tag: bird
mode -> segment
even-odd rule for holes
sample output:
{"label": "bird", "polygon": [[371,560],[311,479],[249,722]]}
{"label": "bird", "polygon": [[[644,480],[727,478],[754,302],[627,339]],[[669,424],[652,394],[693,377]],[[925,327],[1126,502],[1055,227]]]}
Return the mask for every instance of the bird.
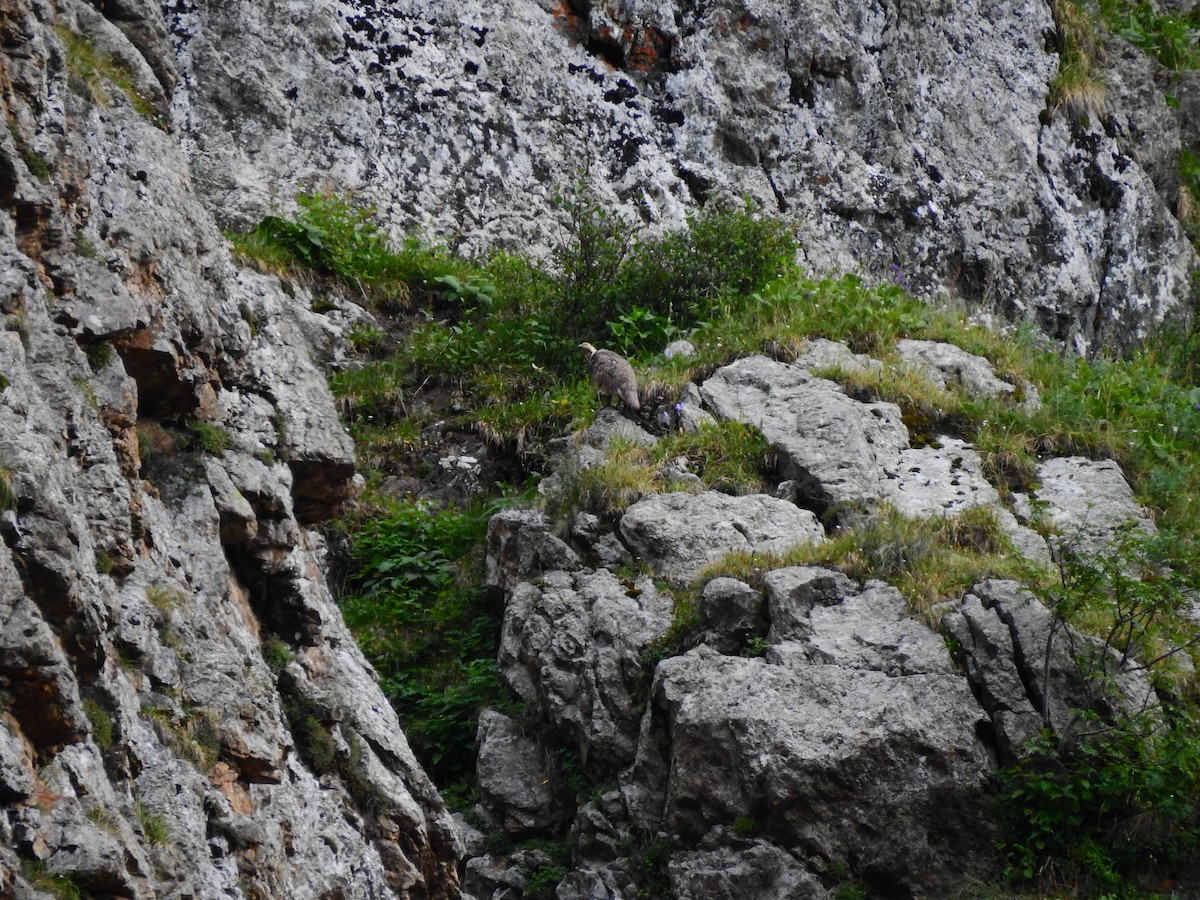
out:
{"label": "bird", "polygon": [[622,401],[626,408],[633,412],[638,412],[640,408],[636,375],[630,363],[616,352],[605,349],[598,349],[588,342],[584,342],[577,345],[588,352],[587,362],[595,385],[602,397],[617,397]]}

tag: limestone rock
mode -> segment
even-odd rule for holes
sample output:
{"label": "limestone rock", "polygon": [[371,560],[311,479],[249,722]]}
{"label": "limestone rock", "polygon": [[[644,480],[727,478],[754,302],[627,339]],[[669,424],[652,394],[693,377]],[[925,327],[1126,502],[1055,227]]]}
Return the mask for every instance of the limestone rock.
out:
{"label": "limestone rock", "polygon": [[550,522],[545,513],[539,510],[514,508],[496,514],[489,521],[486,587],[500,596],[506,596],[522,581],[534,579],[546,571],[575,569],[582,565],[574,551],[560,539],[550,533]]}
{"label": "limestone rock", "polygon": [[672,603],[646,577],[627,585],[607,570],[584,570],[573,573],[546,572],[537,583],[522,583],[513,590],[506,606],[499,658],[502,675],[519,696],[569,735],[587,772],[611,773],[633,759],[641,711],[638,687],[643,677],[640,653],[667,630],[672,616]]}
{"label": "limestone rock", "polygon": [[783,553],[799,545],[824,540],[824,532],[814,514],[783,500],[764,495],[733,497],[712,491],[698,494],[669,493],[653,495],[637,502],[626,511],[620,522],[620,532],[627,546],[671,582],[683,585],[699,575],[704,566],[734,552]]}
{"label": "limestone rock", "polygon": [[991,364],[987,359],[969,353],[954,345],[942,342],[902,339],[896,343],[895,350],[900,359],[911,365],[924,375],[936,386],[944,390],[957,389],[973,399],[997,398],[1019,400],[1026,408],[1035,409],[1041,404],[1032,386],[1023,385],[1019,392],[1017,386],[997,377]]}
{"label": "limestone rock", "polygon": [[836,895],[823,886],[818,878],[798,864],[796,859],[784,850],[762,840],[734,841],[735,846],[718,846],[713,849],[683,852],[672,857],[669,866],[672,895],[680,900],[734,900],[751,896],[763,900],[788,900],[799,897],[823,900]]}
{"label": "limestone rock", "polygon": [[1129,524],[1147,533],[1157,530],[1153,523],[1137,503],[1119,465],[1112,460],[1092,460],[1081,457],[1064,457],[1046,460],[1037,469],[1038,487],[1034,492],[1036,499],[1046,504],[1049,523],[1057,529],[1059,538],[1064,545],[1091,554],[1103,553],[1114,541],[1120,528]]}
{"label": "limestone rock", "polygon": [[893,676],[935,674],[950,675],[953,671],[942,639],[910,615],[906,603],[897,590],[880,582],[871,582],[859,591],[841,574],[826,569],[804,567],[773,570],[764,577],[770,612],[768,661],[784,665],[831,664],[849,668],[880,671]]}
{"label": "limestone rock", "polygon": [[708,630],[707,643],[724,653],[736,653],[747,646],[748,640],[765,637],[768,622],[765,598],[761,593],[743,582],[727,577],[718,577],[710,580],[705,586],[701,594],[698,612],[702,623]]}
{"label": "limestone rock", "polygon": [[484,710],[480,715],[476,742],[479,749],[476,773],[484,815],[492,820],[507,833],[519,837],[529,834],[549,833],[561,819],[564,811],[553,794],[551,762],[546,748],[534,737],[524,734],[518,724],[508,717],[493,710]]}
{"label": "limestone rock", "polygon": [[791,363],[814,373],[824,370],[834,369],[852,373],[881,369],[882,363],[865,354],[856,354],[846,344],[822,338],[809,338],[805,342],[802,350]]}
{"label": "limestone rock", "polygon": [[[987,795],[988,759],[973,729],[981,714],[964,680],[952,674],[889,675],[873,669],[856,669],[834,664],[773,665],[763,660],[718,656],[702,649],[661,662],[655,677],[652,708],[639,762],[648,773],[665,764],[673,775],[661,788],[661,804],[646,801],[640,811],[688,843],[701,839],[712,823],[747,818],[795,851],[828,859],[871,859],[867,869],[911,891],[934,894],[985,864],[993,838],[975,810]],[[803,865],[797,862],[789,878],[804,883]],[[660,753],[661,763],[645,758]]]}
{"label": "limestone rock", "polygon": [[605,407],[598,410],[594,421],[584,434],[584,441],[591,446],[605,451],[614,439],[619,439],[634,446],[652,447],[658,440],[634,422],[624,416],[614,408]]}
{"label": "limestone rock", "polygon": [[783,476],[796,481],[805,498],[819,508],[876,502],[890,492],[889,475],[894,476],[900,451],[909,446],[909,438],[898,407],[890,403],[860,403],[850,398],[835,383],[813,377],[806,370],[760,357],[747,357],[719,370],[700,387],[705,403],[718,417],[756,426],[779,454]]}
{"label": "limestone rock", "polygon": [[1007,766],[1020,758],[1024,743],[1039,733],[1045,722],[1027,695],[1014,650],[1012,635],[995,608],[985,608],[977,596],[969,594],[964,597],[960,608],[950,611],[943,618],[943,626],[959,644],[968,675],[980,696],[981,704],[992,720],[999,762]]}

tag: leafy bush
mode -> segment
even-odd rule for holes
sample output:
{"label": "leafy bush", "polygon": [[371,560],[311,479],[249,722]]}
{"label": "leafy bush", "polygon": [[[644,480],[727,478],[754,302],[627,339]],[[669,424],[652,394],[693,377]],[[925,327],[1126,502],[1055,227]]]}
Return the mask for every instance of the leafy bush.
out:
{"label": "leafy bush", "polygon": [[1143,0],[1101,0],[1100,8],[1103,19],[1110,29],[1154,58],[1167,69],[1178,71],[1200,67],[1200,49],[1197,45],[1198,29],[1195,19],[1158,13],[1150,2]]}
{"label": "leafy bush", "polygon": [[998,772],[998,804],[1010,877],[1051,883],[1066,881],[1108,889],[1145,876],[1172,876],[1185,869],[1192,875],[1200,845],[1200,726],[1193,697],[1187,696],[1193,664],[1186,654],[1197,644],[1197,626],[1188,613],[1200,583],[1195,550],[1173,535],[1148,535],[1126,528],[1110,552],[1096,559],[1064,556],[1061,586],[1048,596],[1056,619],[1102,636],[1104,651],[1079,657],[1081,671],[1100,697],[1111,688],[1119,671],[1147,671],[1167,700],[1161,706],[1106,720],[1094,711],[1080,711],[1074,734],[1054,734],[1048,729],[1026,747],[1023,760]]}
{"label": "leafy bush", "polygon": [[372,207],[361,207],[344,198],[327,193],[302,194],[295,199],[301,211],[293,220],[269,215],[246,234],[227,233],[232,246],[243,259],[277,272],[311,269],[355,287],[367,304],[399,309],[408,306],[414,290],[429,295],[440,291],[432,285],[439,279],[454,278],[466,269],[464,264],[451,258],[446,252],[411,239],[398,248],[393,246],[374,221],[375,211]]}
{"label": "leafy bush", "polygon": [[414,749],[443,785],[469,778],[474,763],[473,746],[478,713],[484,705],[501,703],[505,699],[494,660],[500,625],[498,613],[487,606],[478,574],[470,578],[472,567],[481,564],[479,551],[486,532],[486,521],[496,506],[464,510],[449,508],[436,511],[422,504],[394,503],[365,512],[349,524],[352,543],[352,591],[340,600],[345,619],[380,675],[383,688],[402,720]]}
{"label": "leafy bush", "polygon": [[725,300],[750,294],[795,271],[796,240],[790,227],[778,220],[754,215],[752,209],[722,210],[712,206],[689,218],[684,228],[657,236],[638,235],[631,225],[581,193],[564,202],[570,216],[572,240],[556,248],[555,260],[562,272],[563,290],[553,303],[553,318],[574,341],[596,338],[607,327],[611,337],[625,354],[658,349],[675,334],[717,317]]}

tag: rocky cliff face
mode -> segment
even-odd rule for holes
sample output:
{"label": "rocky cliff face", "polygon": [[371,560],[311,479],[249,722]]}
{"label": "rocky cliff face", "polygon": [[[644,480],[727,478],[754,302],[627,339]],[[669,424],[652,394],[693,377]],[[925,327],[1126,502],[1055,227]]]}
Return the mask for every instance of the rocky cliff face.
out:
{"label": "rocky cliff face", "polygon": [[[565,223],[553,197],[580,178],[623,214],[659,227],[678,223],[708,197],[745,196],[798,224],[810,265],[906,279],[914,290],[1034,319],[1052,335],[1086,346],[1127,341],[1184,304],[1193,254],[1172,214],[1179,129],[1141,55],[1113,55],[1108,115],[1083,125],[1045,107],[1056,63],[1047,4],[660,2],[602,3],[325,0],[303,3],[0,0],[0,207],[0,628],[0,893],[32,897],[58,876],[93,894],[123,896],[455,896],[464,849],[330,599],[316,525],[355,493],[353,449],[340,426],[318,362],[339,354],[344,314],[315,315],[303,290],[234,267],[219,229],[288,208],[297,189],[328,186],[376,204],[396,234],[415,228],[478,252],[492,246],[551,248]],[[567,732],[596,774],[629,773],[576,819],[585,853],[568,896],[619,896],[633,882],[622,841],[630,834],[678,833],[692,845],[669,861],[678,895],[820,896],[824,865],[849,858],[866,875],[928,891],[922,871],[967,872],[987,836],[967,820],[991,753],[1025,734],[1033,707],[1011,683],[1022,662],[957,675],[936,637],[900,612],[887,590],[812,571],[784,572],[765,598],[736,583],[714,602],[713,647],[758,635],[772,652],[753,660],[706,651],[668,662],[643,686],[632,660],[668,626],[669,610],[649,582],[634,591],[532,522],[514,539],[525,568],[493,562],[511,613],[500,654],[513,687]],[[859,422],[861,482],[823,476],[821,448],[767,418],[774,398],[791,393],[818,407],[849,403],[805,370],[760,360],[729,369],[704,386],[711,411],[771,430],[797,481],[879,502],[899,471],[919,507],[948,508],[963,497],[921,494],[917,472],[962,465],[915,451],[885,410]],[[519,834],[566,815],[543,795],[527,739],[496,714],[483,718],[482,787],[501,826]],[[996,586],[964,605],[953,626],[984,648],[1020,633],[1011,587]],[[597,551],[681,560],[660,541],[682,528],[645,506]],[[834,739],[848,729],[802,705],[779,714],[741,705],[740,684],[784,696],[814,686],[807,703],[868,724],[850,745]],[[948,810],[947,829],[915,838],[913,856],[865,859],[873,831],[918,832],[928,811]],[[714,500],[709,511],[731,542],[777,539],[778,518],[759,526]],[[846,616],[865,604],[895,612],[852,649],[839,644]],[[879,801],[844,809],[859,780],[905,796],[903,815]],[[878,722],[935,695],[943,705],[911,719],[895,743]],[[476,888],[513,883],[500,862],[480,855],[470,868]],[[793,506],[788,529],[809,533],[816,525]],[[826,830],[811,826],[833,808],[847,813]],[[980,477],[969,502],[994,503]],[[763,833],[727,834],[744,817]],[[756,516],[787,501],[758,498]]]}
{"label": "rocky cliff face", "polygon": [[495,246],[548,248],[558,240],[565,223],[552,198],[581,179],[631,220],[671,226],[710,196],[743,197],[798,224],[808,260],[816,270],[861,270],[900,278],[927,297],[947,294],[976,307],[1033,319],[1048,333],[1081,346],[1126,342],[1186,300],[1194,254],[1171,213],[1178,201],[1179,128],[1145,56],[1123,45],[1110,47],[1106,112],[1083,122],[1048,107],[1047,96],[1058,62],[1050,4],[1037,0],[975,5],[917,2],[563,2],[525,0],[375,3],[322,0],[293,15],[290,7],[242,4],[174,4],[166,14],[180,69],[173,107],[198,179],[221,221],[249,223],[287,202],[300,186],[329,183],[362,192],[397,230],[422,229],[476,251]]}
{"label": "rocky cliff face", "polygon": [[0,482],[4,486],[0,558],[0,894],[21,896],[60,877],[96,896],[450,896],[455,894],[457,841],[437,792],[415,761],[395,718],[332,602],[324,577],[322,544],[309,526],[335,512],[355,490],[353,445],[342,431],[314,351],[331,327],[269,279],[239,272],[194,183],[168,105],[176,70],[160,11],[152,5],[15,3],[0,7],[6,128],[0,134],[0,246],[4,329],[0,334]]}

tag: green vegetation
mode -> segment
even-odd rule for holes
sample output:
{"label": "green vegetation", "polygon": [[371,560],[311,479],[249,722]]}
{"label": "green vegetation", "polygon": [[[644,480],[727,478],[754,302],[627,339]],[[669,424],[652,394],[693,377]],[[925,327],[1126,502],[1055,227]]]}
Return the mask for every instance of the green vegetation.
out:
{"label": "green vegetation", "polygon": [[136,817],[145,839],[153,846],[160,847],[166,846],[170,838],[170,831],[165,819],[161,816],[152,812],[144,803],[138,801],[135,807]]}
{"label": "green vegetation", "polygon": [[1051,83],[1048,102],[1052,108],[1061,110],[1083,124],[1094,123],[1104,111],[1106,89],[1103,75],[1106,38],[1109,34],[1116,35],[1144,51],[1168,70],[1179,71],[1200,68],[1200,12],[1194,11],[1181,15],[1157,12],[1149,0],[1100,0],[1096,6],[1084,0],[1053,0],[1052,7],[1056,24],[1056,49],[1060,57],[1059,69]]}
{"label": "green vegetation", "polygon": [[12,484],[14,473],[12,469],[4,465],[0,465],[0,511],[16,508],[16,496],[12,488]]}
{"label": "green vegetation", "polygon": [[156,733],[178,756],[192,763],[203,772],[210,772],[219,760],[220,740],[216,725],[216,715],[208,709],[186,706],[181,710],[174,710],[162,705],[143,703],[141,710],[143,717],[156,724]]}
{"label": "green vegetation", "polygon": [[93,739],[98,747],[103,751],[108,750],[113,744],[113,720],[101,705],[91,698],[83,698],[83,707],[86,715],[91,725]]}
{"label": "green vegetation", "polygon": [[1052,7],[1056,24],[1056,48],[1060,56],[1059,69],[1050,84],[1048,105],[1065,113],[1075,120],[1086,124],[1103,111],[1106,91],[1099,61],[1102,41],[1099,24],[1081,0],[1053,0]]}
{"label": "green vegetation", "polygon": [[640,498],[653,493],[700,490],[686,475],[698,477],[706,489],[714,489],[733,494],[758,493],[767,487],[764,473],[773,468],[774,452],[758,429],[736,422],[721,422],[707,425],[694,432],[669,432],[652,447],[644,447],[615,437],[607,448],[605,461],[580,471],[566,470],[560,472],[561,486],[547,497],[547,506],[557,516],[566,516],[581,509],[615,516]]}
{"label": "green vegetation", "polygon": [[142,95],[135,87],[133,75],[119,59],[96,50],[93,41],[58,25],[56,31],[65,48],[69,83],[73,90],[101,106],[107,106],[111,101],[108,86],[114,86],[125,95],[135,110],[157,127],[165,129],[166,124],[156,111],[150,99]]}
{"label": "green vegetation", "polygon": [[262,648],[262,656],[268,667],[277,674],[295,659],[295,655],[287,644],[281,639],[276,636],[269,636],[264,640]]}
{"label": "green vegetation", "polygon": [[1004,830],[1009,877],[1046,886],[1076,885],[1077,894],[1088,896],[1124,888],[1135,881],[1165,883],[1182,873],[1194,874],[1200,843],[1200,724],[1197,720],[1194,663],[1187,653],[1200,641],[1200,633],[1190,611],[1200,584],[1200,565],[1194,548],[1128,529],[1112,553],[1094,561],[1065,558],[1060,586],[1048,595],[1057,619],[1101,635],[1104,651],[1082,656],[1079,661],[1100,698],[1114,687],[1115,676],[1128,661],[1150,676],[1166,701],[1162,706],[1107,718],[1084,711],[1073,733],[1056,735],[1048,729],[1028,745],[1022,760],[998,773],[998,806]]}
{"label": "green vegetation", "polygon": [[[631,355],[643,384],[644,422],[662,437],[653,450],[615,441],[603,466],[561,474],[561,488],[547,500],[556,515],[584,509],[612,516],[647,492],[680,489],[668,470],[677,459],[706,486],[732,492],[758,490],[776,480],[771,449],[757,431],[727,422],[689,435],[670,428],[672,406],[685,386],[743,354],[763,352],[789,360],[813,337],[828,337],[894,364],[893,345],[901,337],[949,341],[986,358],[1018,389],[1014,397],[980,402],[890,364],[878,373],[830,372],[853,395],[898,403],[916,444],[952,435],[973,442],[1001,495],[1032,489],[1039,460],[1054,454],[1116,459],[1162,531],[1162,546],[1130,571],[1145,577],[1123,583],[1114,569],[1091,583],[1065,559],[1062,573],[1044,572],[1021,560],[986,509],[915,522],[887,510],[842,511],[845,528],[826,543],[777,557],[730,558],[713,569],[755,583],[770,567],[803,564],[835,565],[856,578],[886,578],[921,612],[989,577],[1021,579],[1051,601],[1058,616],[1141,658],[1188,636],[1172,611],[1131,590],[1134,581],[1153,594],[1172,580],[1161,564],[1190,558],[1200,526],[1200,342],[1195,333],[1165,331],[1128,357],[1080,360],[1044,345],[1028,330],[1004,339],[955,313],[926,306],[889,281],[875,285],[857,276],[811,279],[793,263],[794,238],[787,229],[748,210],[708,210],[677,231],[649,238],[587,200],[563,204],[572,226],[551,270],[501,252],[472,263],[410,241],[397,249],[371,222],[371,212],[325,196],[302,198],[298,223],[269,219],[237,248],[245,257],[329,291],[348,291],[390,316],[355,337],[362,365],[332,375],[332,384],[368,477],[368,492],[341,526],[351,561],[342,611],[374,664],[417,752],[441,784],[461,790],[471,771],[477,710],[509,703],[493,663],[500,618],[481,590],[482,547],[489,507],[436,506],[385,499],[376,488],[385,475],[423,473],[429,424],[474,431],[515,459],[538,460],[545,443],[590,424],[597,402],[574,344],[585,338]],[[1175,699],[1161,722],[1104,723],[1105,732],[1087,743],[1035,748],[1026,767],[1002,775],[1010,875],[1064,872],[1099,885],[1106,865],[1124,885],[1138,870],[1136,853],[1110,845],[1117,837],[1160,860],[1191,848],[1191,805],[1168,811],[1147,781],[1159,769],[1169,775],[1181,804],[1200,796],[1186,747],[1198,742],[1188,670],[1177,654],[1160,659],[1154,676]],[[288,700],[288,719],[309,765],[345,770],[319,710]],[[671,631],[645,653],[645,663],[688,649],[699,629],[693,592],[680,591]],[[635,852],[642,890],[653,896],[670,849],[649,843]],[[695,358],[664,359],[663,341],[684,334],[698,347]],[[1098,782],[1104,796],[1076,815],[1060,794],[1095,793]],[[1154,844],[1130,842],[1135,826],[1152,826]],[[282,671],[290,656],[284,646],[271,651],[272,667]],[[548,884],[561,876],[552,865],[537,877]],[[1035,390],[1043,402],[1036,410],[1023,403]]]}
{"label": "green vegetation", "polygon": [[1200,35],[1200,12],[1196,11],[1180,16],[1156,12],[1153,4],[1145,0],[1100,0],[1099,5],[1102,19],[1110,30],[1147,53],[1167,69],[1174,71],[1200,68],[1200,47],[1197,42]]}
{"label": "green vegetation", "polygon": [[266,217],[251,232],[226,234],[239,258],[265,271],[299,277],[310,271],[334,278],[355,289],[356,294],[370,306],[395,311],[407,308],[413,300],[438,292],[432,285],[435,278],[461,274],[467,267],[442,249],[425,247],[414,240],[394,248],[373,220],[374,209],[358,207],[346,199],[318,192],[297,197],[299,212],[294,221],[275,216]]}
{"label": "green vegetation", "polygon": [[34,862],[21,860],[21,875],[28,883],[38,890],[46,892],[57,900],[81,900],[86,896],[70,874],[49,872],[44,863],[40,861]]}
{"label": "green vegetation", "polygon": [[1017,579],[1035,587],[1046,584],[1049,574],[1017,553],[988,508],[975,506],[956,515],[913,520],[884,507],[820,544],[802,545],[785,554],[733,554],[709,567],[697,581],[699,585],[718,575],[729,575],[761,588],[761,575],[775,568],[802,565],[820,565],[839,569],[858,581],[875,578],[890,582],[900,590],[914,611],[925,612],[946,598],[962,596],[974,583],[991,578]]}
{"label": "green vegetation", "polygon": [[230,437],[228,431],[219,425],[197,420],[187,423],[188,438],[187,442],[189,449],[197,449],[209,455],[218,457],[222,456],[229,446]]}
{"label": "green vegetation", "polygon": [[436,510],[421,504],[383,502],[345,522],[353,541],[351,591],[340,600],[344,616],[381,678],[382,686],[403,721],[408,738],[422,760],[446,787],[470,778],[474,762],[473,745],[478,711],[485,705],[504,705],[507,697],[498,678],[494,658],[500,630],[500,614],[486,603],[482,587],[482,546],[488,519],[496,506]]}
{"label": "green vegetation", "polygon": [[155,608],[164,613],[169,613],[179,606],[186,598],[184,594],[177,589],[158,585],[151,585],[146,588],[146,598]]}

